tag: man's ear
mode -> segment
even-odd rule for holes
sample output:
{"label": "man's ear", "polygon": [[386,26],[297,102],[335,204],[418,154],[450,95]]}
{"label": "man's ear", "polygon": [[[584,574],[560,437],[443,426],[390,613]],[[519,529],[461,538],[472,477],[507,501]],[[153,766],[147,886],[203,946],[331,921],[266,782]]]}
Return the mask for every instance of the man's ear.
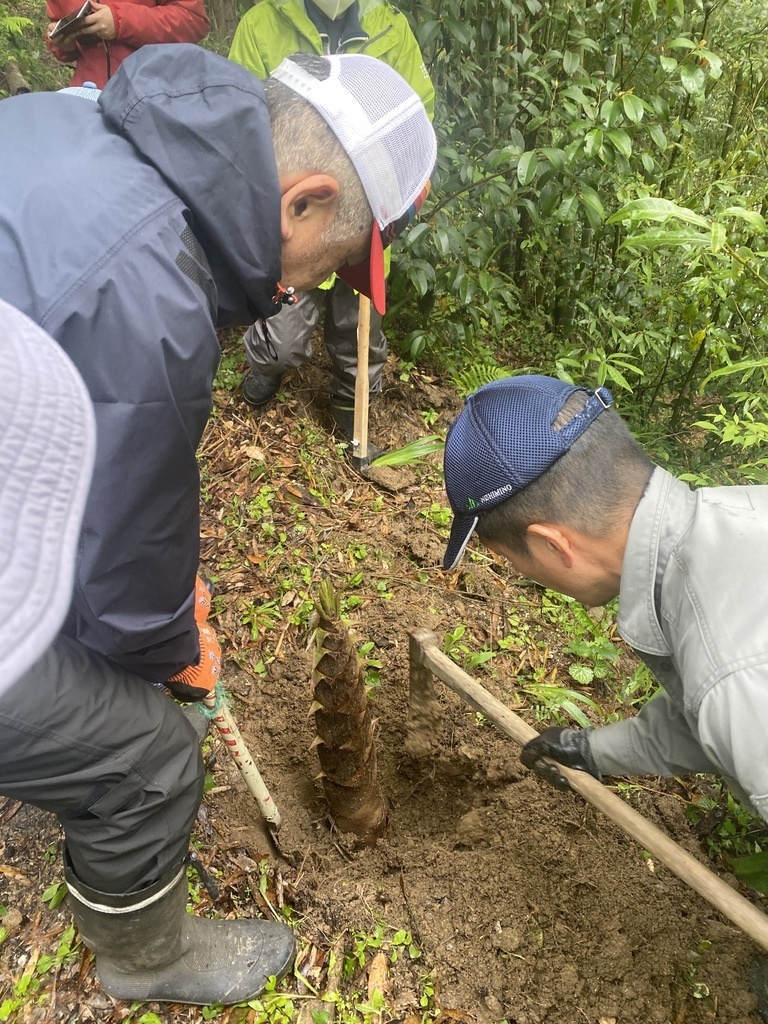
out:
{"label": "man's ear", "polygon": [[572,538],[568,532],[562,528],[547,524],[539,524],[535,523],[529,525],[527,529],[526,538],[532,550],[539,558],[543,556],[557,559],[565,568],[569,569],[573,567],[575,560],[575,552]]}
{"label": "man's ear", "polygon": [[281,181],[282,190],[281,205],[281,230],[283,242],[290,241],[297,229],[306,228],[315,229],[320,233],[328,227],[335,214],[339,193],[339,184],[335,178],[327,174],[316,173],[292,178],[287,182]]}

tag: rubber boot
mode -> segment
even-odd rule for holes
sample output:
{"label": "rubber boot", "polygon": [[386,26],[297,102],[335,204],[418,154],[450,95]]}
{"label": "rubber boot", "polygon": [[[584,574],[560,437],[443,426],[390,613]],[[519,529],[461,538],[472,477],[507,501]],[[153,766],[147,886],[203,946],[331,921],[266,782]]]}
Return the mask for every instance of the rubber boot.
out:
{"label": "rubber boot", "polygon": [[210,719],[200,711],[198,704],[186,704],[181,707],[182,713],[192,726],[195,731],[198,740],[201,744],[207,735],[210,724]]}
{"label": "rubber boot", "polygon": [[243,395],[247,403],[253,407],[261,407],[267,404],[279,391],[282,379],[282,374],[269,377],[252,368],[243,385]]}
{"label": "rubber boot", "polygon": [[87,887],[76,878],[65,851],[65,873],[73,916],[85,945],[95,953],[98,979],[106,992],[114,998],[130,1002],[158,1001],[204,1005],[215,1003],[227,1005],[255,998],[262,992],[270,975],[279,977],[288,971],[295,956],[292,930],[282,923],[257,919],[211,920],[190,915],[186,911],[187,891],[186,864],[178,865],[154,884],[142,890],[124,895],[107,894]]}

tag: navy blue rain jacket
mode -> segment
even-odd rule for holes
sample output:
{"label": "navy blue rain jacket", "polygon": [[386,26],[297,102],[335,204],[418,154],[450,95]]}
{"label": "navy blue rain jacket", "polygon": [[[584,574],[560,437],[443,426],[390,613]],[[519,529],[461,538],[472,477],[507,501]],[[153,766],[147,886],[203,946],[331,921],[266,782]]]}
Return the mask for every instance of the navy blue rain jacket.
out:
{"label": "navy blue rain jacket", "polygon": [[199,648],[193,616],[193,593],[199,553],[199,478],[195,453],[211,408],[211,385],[221,354],[214,327],[271,315],[280,268],[279,186],[262,83],[243,67],[189,44],[145,46],[124,62],[97,102],[67,95],[33,94],[3,100],[0,110],[0,296],[44,327],[74,360],[90,391],[97,417],[97,460],[82,532],[75,594],[65,632],[144,678],[162,682],[198,658]]}

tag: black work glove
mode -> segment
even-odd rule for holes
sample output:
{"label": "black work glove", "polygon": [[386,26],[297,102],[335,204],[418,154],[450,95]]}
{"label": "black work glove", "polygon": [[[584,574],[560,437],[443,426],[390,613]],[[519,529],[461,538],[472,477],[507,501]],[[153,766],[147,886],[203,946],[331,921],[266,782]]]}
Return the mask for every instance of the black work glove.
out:
{"label": "black work glove", "polygon": [[570,787],[567,780],[558,769],[556,762],[570,768],[587,772],[599,780],[603,779],[591,753],[589,735],[592,729],[575,729],[556,727],[550,727],[526,744],[521,752],[520,759],[524,766],[531,769],[556,788],[567,791]]}

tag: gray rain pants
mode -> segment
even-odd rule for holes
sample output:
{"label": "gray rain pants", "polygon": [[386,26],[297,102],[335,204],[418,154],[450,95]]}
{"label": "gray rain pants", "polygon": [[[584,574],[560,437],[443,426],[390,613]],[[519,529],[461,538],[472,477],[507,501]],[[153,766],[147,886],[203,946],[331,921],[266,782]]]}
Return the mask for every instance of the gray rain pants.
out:
{"label": "gray rain pants", "polygon": [[[266,321],[270,342],[264,339],[262,324],[258,322],[249,327],[243,339],[250,368],[268,377],[278,376],[288,369],[303,365],[311,359],[311,336],[318,322],[320,311],[325,308],[324,327],[324,341],[332,363],[332,379],[329,389],[332,398],[354,399],[357,368],[357,332],[359,299],[358,294],[338,278],[331,289],[315,289],[301,294],[297,303],[283,306],[280,312]],[[387,341],[381,329],[382,318],[372,307],[369,358],[370,393],[375,394],[381,390],[382,374],[387,355]]]}
{"label": "gray rain pants", "polygon": [[69,638],[60,636],[28,672],[0,697],[0,793],[55,813],[64,829],[68,851],[77,877],[87,885],[102,892],[126,894],[150,885],[186,856],[189,837],[202,794],[204,770],[195,731],[171,698],[142,679],[129,674]]}

